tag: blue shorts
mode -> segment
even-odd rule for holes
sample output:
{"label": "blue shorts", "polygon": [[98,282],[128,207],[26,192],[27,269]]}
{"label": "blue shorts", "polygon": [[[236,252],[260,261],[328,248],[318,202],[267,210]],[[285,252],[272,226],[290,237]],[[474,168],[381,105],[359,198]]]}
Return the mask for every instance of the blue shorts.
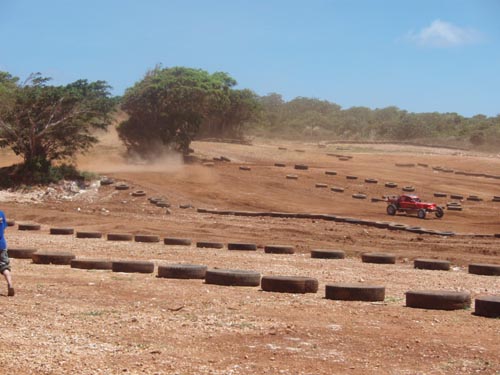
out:
{"label": "blue shorts", "polygon": [[0,250],[0,274],[3,274],[5,270],[11,270],[10,267],[10,261],[8,255],[7,250]]}

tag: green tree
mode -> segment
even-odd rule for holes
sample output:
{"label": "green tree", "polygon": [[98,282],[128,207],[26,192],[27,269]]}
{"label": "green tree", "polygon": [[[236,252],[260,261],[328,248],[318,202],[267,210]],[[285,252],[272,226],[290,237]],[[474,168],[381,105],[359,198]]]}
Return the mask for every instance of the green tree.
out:
{"label": "green tree", "polygon": [[111,113],[115,104],[110,97],[109,86],[103,81],[89,82],[85,80],[79,80],[65,86],[48,86],[49,78],[42,77],[39,73],[31,75],[23,84],[17,84],[17,80],[7,73],[1,73],[0,78],[0,93],[8,91],[10,100],[0,105],[0,147],[9,147],[18,155],[22,156],[24,160],[23,168],[24,172],[33,172],[48,173],[53,161],[66,159],[74,156],[76,152],[88,150],[98,140],[90,133],[93,128],[105,129],[111,121]]}
{"label": "green tree", "polygon": [[232,89],[237,82],[226,73],[218,72],[211,74],[203,70],[183,67],[162,68],[157,67],[148,72],[143,79],[127,90],[122,100],[122,109],[129,115],[128,119],[119,124],[117,129],[120,138],[124,143],[130,153],[136,153],[143,157],[153,157],[160,151],[165,149],[177,151],[184,154],[188,153],[190,143],[203,127],[203,133],[216,133],[243,123],[252,111],[252,96],[249,91]]}

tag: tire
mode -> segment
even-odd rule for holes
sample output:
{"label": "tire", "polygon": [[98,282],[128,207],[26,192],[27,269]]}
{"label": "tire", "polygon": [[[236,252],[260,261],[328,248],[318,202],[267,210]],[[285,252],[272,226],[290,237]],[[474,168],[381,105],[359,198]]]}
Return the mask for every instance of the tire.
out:
{"label": "tire", "polygon": [[122,233],[110,233],[108,234],[107,235],[107,240],[110,241],[131,241],[133,240],[133,236],[132,234]]}
{"label": "tire", "polygon": [[378,182],[378,180],[376,179],[370,178],[368,178],[364,180],[366,183],[377,184]]}
{"label": "tire", "polygon": [[311,258],[324,259],[344,259],[345,257],[345,252],[341,250],[326,250],[318,249],[316,250],[311,250]]}
{"label": "tire", "polygon": [[363,263],[387,264],[395,264],[396,262],[396,257],[394,254],[388,253],[362,253],[361,258]]}
{"label": "tire", "polygon": [[352,157],[342,156],[337,158],[339,159],[337,160],[342,161],[349,161],[351,158]]}
{"label": "tire", "polygon": [[66,228],[60,227],[58,228],[50,228],[50,234],[53,235],[73,235],[74,233],[74,229],[72,228]]}
{"label": "tire", "polygon": [[18,230],[25,231],[36,231],[41,229],[41,225],[40,224],[32,223],[21,223],[19,224],[18,225]]}
{"label": "tire", "polygon": [[391,182],[386,182],[384,186],[388,188],[395,188],[399,185],[397,183]]}
{"label": "tire", "polygon": [[135,235],[134,238],[135,242],[136,242],[155,243],[160,241],[160,240],[159,236],[155,235],[147,235],[137,234],[139,235]]}
{"label": "tire", "polygon": [[96,259],[73,259],[70,264],[72,269],[73,268],[83,269],[106,270],[111,270],[112,268],[112,261],[110,260]]}
{"label": "tire", "polygon": [[447,206],[447,210],[452,211],[461,211],[463,210],[462,206],[457,205],[453,205],[451,206]]}
{"label": "tire", "polygon": [[393,204],[389,204],[391,205],[388,205],[386,211],[388,215],[393,216],[395,215],[397,211],[397,207]]}
{"label": "tire", "polygon": [[442,218],[444,215],[444,211],[441,207],[437,207],[436,209],[435,216],[438,218]]}
{"label": "tire", "polygon": [[184,279],[204,279],[207,271],[207,266],[203,265],[183,264],[173,264],[169,265],[158,265],[158,277],[161,278]]}
{"label": "tire", "polygon": [[254,271],[238,270],[216,269],[206,270],[205,279],[205,284],[211,284],[229,286],[260,286],[261,277],[260,273]]}
{"label": "tire", "polygon": [[402,191],[407,192],[413,192],[415,191],[415,187],[411,186],[406,186],[402,188]]}
{"label": "tire", "polygon": [[371,202],[385,202],[386,200],[382,198],[372,197],[371,200]]}
{"label": "tire", "polygon": [[257,249],[257,245],[252,243],[228,243],[228,250],[232,250],[249,251],[256,251]]}
{"label": "tire", "polygon": [[413,227],[407,227],[406,230],[407,231],[411,233],[423,234],[424,232],[424,228],[415,226],[416,227],[411,226]]}
{"label": "tire", "polygon": [[9,248],[7,251],[9,258],[18,259],[32,259],[32,254],[38,251],[36,250],[38,249],[30,248]]}
{"label": "tire", "polygon": [[15,226],[16,223],[15,220],[7,220],[7,225],[8,227]]}
{"label": "tire", "polygon": [[167,245],[187,246],[190,246],[193,240],[185,238],[179,238],[167,237],[165,238],[164,239],[164,244]]}
{"label": "tire", "polygon": [[279,254],[294,254],[296,249],[292,246],[284,245],[266,245],[264,248],[264,252],[266,253]]}
{"label": "tire", "polygon": [[[496,264],[482,264],[476,263],[474,264],[469,264],[468,268],[468,272],[471,274],[481,275],[492,276],[500,276],[500,265]],[[10,255],[10,251],[9,249],[9,253]]]}
{"label": "tire", "polygon": [[464,196],[462,195],[454,194],[450,194],[450,198],[452,199],[456,199],[460,200],[464,199]]}
{"label": "tire", "polygon": [[344,193],[342,192],[344,192],[344,188],[338,187],[332,187],[330,190],[334,192]]}
{"label": "tire", "polygon": [[94,238],[92,239],[102,238],[102,234],[101,232],[83,231],[77,231],[76,234],[76,238],[81,238],[79,239],[88,238]]}
{"label": "tire", "polygon": [[131,261],[133,260],[128,261],[124,260],[125,261],[112,261],[112,272],[137,273],[154,273],[154,263],[147,261]]}
{"label": "tire", "polygon": [[332,300],[357,301],[367,301],[371,302],[380,301],[384,301],[385,297],[385,286],[380,286],[357,284],[327,284],[325,287],[325,298]]}
{"label": "tire", "polygon": [[303,153],[306,151],[302,149],[295,149],[294,151],[296,152]]}
{"label": "tire", "polygon": [[131,195],[135,197],[141,197],[146,195],[146,192],[142,190],[137,190],[131,193]]}
{"label": "tire", "polygon": [[231,162],[231,159],[227,157],[223,156],[220,156],[220,160],[226,162]]}
{"label": "tire", "polygon": [[120,184],[115,185],[115,189],[118,190],[128,190],[129,188],[128,184],[122,183]]}
{"label": "tire", "polygon": [[480,296],[475,299],[475,310],[474,315],[493,318],[500,318],[500,296],[496,295],[488,295],[486,296]]}
{"label": "tire", "polygon": [[197,242],[196,245],[196,247],[201,248],[210,248],[221,249],[225,246],[224,245],[223,243],[215,242]]}
{"label": "tire", "polygon": [[316,293],[318,290],[318,286],[319,284],[317,279],[309,277],[289,276],[263,276],[261,283],[261,287],[263,291],[271,292],[288,293],[298,293],[302,294],[309,293]]}
{"label": "tire", "polygon": [[427,218],[426,217],[426,213],[425,209],[419,209],[417,213],[418,218],[423,219]]}
{"label": "tire", "polygon": [[297,175],[289,174],[290,175],[286,175],[286,179],[288,179],[297,180],[298,178],[298,176]]}
{"label": "tire", "polygon": [[434,192],[434,197],[447,197],[447,194],[446,193],[438,192]]}
{"label": "tire", "polygon": [[301,170],[307,170],[309,169],[308,165],[302,164],[296,164],[294,167],[294,169]]}
{"label": "tire", "polygon": [[277,167],[286,167],[286,164],[282,163],[275,163],[274,166]]}
{"label": "tire", "polygon": [[160,201],[156,201],[155,205],[158,207],[163,208],[170,208],[171,206],[171,204],[170,203],[163,200],[158,200]]}
{"label": "tire", "polygon": [[110,178],[104,178],[100,180],[100,185],[102,186],[111,185],[115,183],[114,179]]}
{"label": "tire", "polygon": [[247,166],[241,166],[240,165],[239,170],[246,171],[251,171],[251,167]]}
{"label": "tire", "polygon": [[278,150],[287,150],[287,148],[285,147],[278,147]]}
{"label": "tire", "polygon": [[201,165],[208,167],[214,167],[215,164],[212,162],[205,162]]}
{"label": "tire", "polygon": [[357,199],[365,199],[368,197],[364,194],[358,193],[360,194],[354,194],[353,193],[352,198]]}
{"label": "tire", "polygon": [[346,179],[351,180],[356,180],[359,178],[356,176],[348,175],[347,174]]}
{"label": "tire", "polygon": [[380,229],[387,229],[390,223],[389,222],[381,221],[376,221],[373,226]]}
{"label": "tire", "polygon": [[36,252],[32,254],[32,260],[34,264],[46,264],[65,265],[69,265],[74,258],[75,260],[75,255],[71,253],[65,252]]}
{"label": "tire", "polygon": [[474,201],[478,202],[483,200],[483,199],[479,197],[474,195],[471,195],[466,198],[469,201]]}
{"label": "tire", "polygon": [[417,269],[436,270],[449,271],[450,269],[450,262],[445,260],[425,259],[415,259],[414,262],[414,268]]}
{"label": "tire", "polygon": [[325,175],[337,175],[337,172],[335,171],[325,171]]}
{"label": "tire", "polygon": [[469,292],[442,291],[428,290],[423,291],[410,291],[406,292],[406,307],[441,310],[457,310],[469,308],[471,304],[471,297]]}
{"label": "tire", "polygon": [[328,185],[323,183],[316,183],[315,186],[317,188],[328,188]]}

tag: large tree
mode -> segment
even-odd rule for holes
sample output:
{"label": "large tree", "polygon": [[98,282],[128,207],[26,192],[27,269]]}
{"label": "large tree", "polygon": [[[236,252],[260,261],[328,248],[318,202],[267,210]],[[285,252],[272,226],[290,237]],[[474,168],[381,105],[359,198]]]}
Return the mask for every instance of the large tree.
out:
{"label": "large tree", "polygon": [[174,150],[184,154],[188,152],[190,143],[203,127],[204,132],[213,134],[230,126],[237,127],[250,116],[248,112],[252,112],[252,103],[256,102],[255,95],[248,90],[233,90],[237,82],[226,73],[218,72],[211,74],[203,70],[183,67],[162,68],[158,67],[148,72],[143,79],[127,90],[122,100],[122,109],[130,116],[117,127],[120,138],[126,146],[129,152],[138,154],[143,157],[153,157],[164,149]]}
{"label": "large tree", "polygon": [[52,86],[47,83],[51,80],[37,73],[32,75],[22,84],[17,84],[18,80],[6,73],[0,73],[0,93],[8,93],[8,100],[3,100],[0,95],[0,147],[9,147],[24,159],[24,170],[47,173],[53,161],[65,159],[74,156],[76,152],[88,150],[98,139],[92,135],[92,128],[106,129],[111,121],[111,113],[115,104],[114,100],[110,97],[109,86],[103,81],[89,82],[85,80],[79,80],[64,86]]}

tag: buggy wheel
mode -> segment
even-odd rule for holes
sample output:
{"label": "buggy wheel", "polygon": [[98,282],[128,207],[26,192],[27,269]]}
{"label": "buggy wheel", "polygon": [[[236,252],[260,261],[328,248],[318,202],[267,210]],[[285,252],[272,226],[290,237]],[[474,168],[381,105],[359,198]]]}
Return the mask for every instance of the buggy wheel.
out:
{"label": "buggy wheel", "polygon": [[394,204],[391,204],[387,206],[387,214],[393,216],[396,214],[397,208]]}
{"label": "buggy wheel", "polygon": [[419,209],[417,214],[418,216],[418,218],[423,219],[425,219],[426,215],[426,213],[425,209]]}
{"label": "buggy wheel", "polygon": [[444,216],[444,212],[442,208],[441,207],[437,207],[437,209],[435,215],[438,218],[442,218]]}

